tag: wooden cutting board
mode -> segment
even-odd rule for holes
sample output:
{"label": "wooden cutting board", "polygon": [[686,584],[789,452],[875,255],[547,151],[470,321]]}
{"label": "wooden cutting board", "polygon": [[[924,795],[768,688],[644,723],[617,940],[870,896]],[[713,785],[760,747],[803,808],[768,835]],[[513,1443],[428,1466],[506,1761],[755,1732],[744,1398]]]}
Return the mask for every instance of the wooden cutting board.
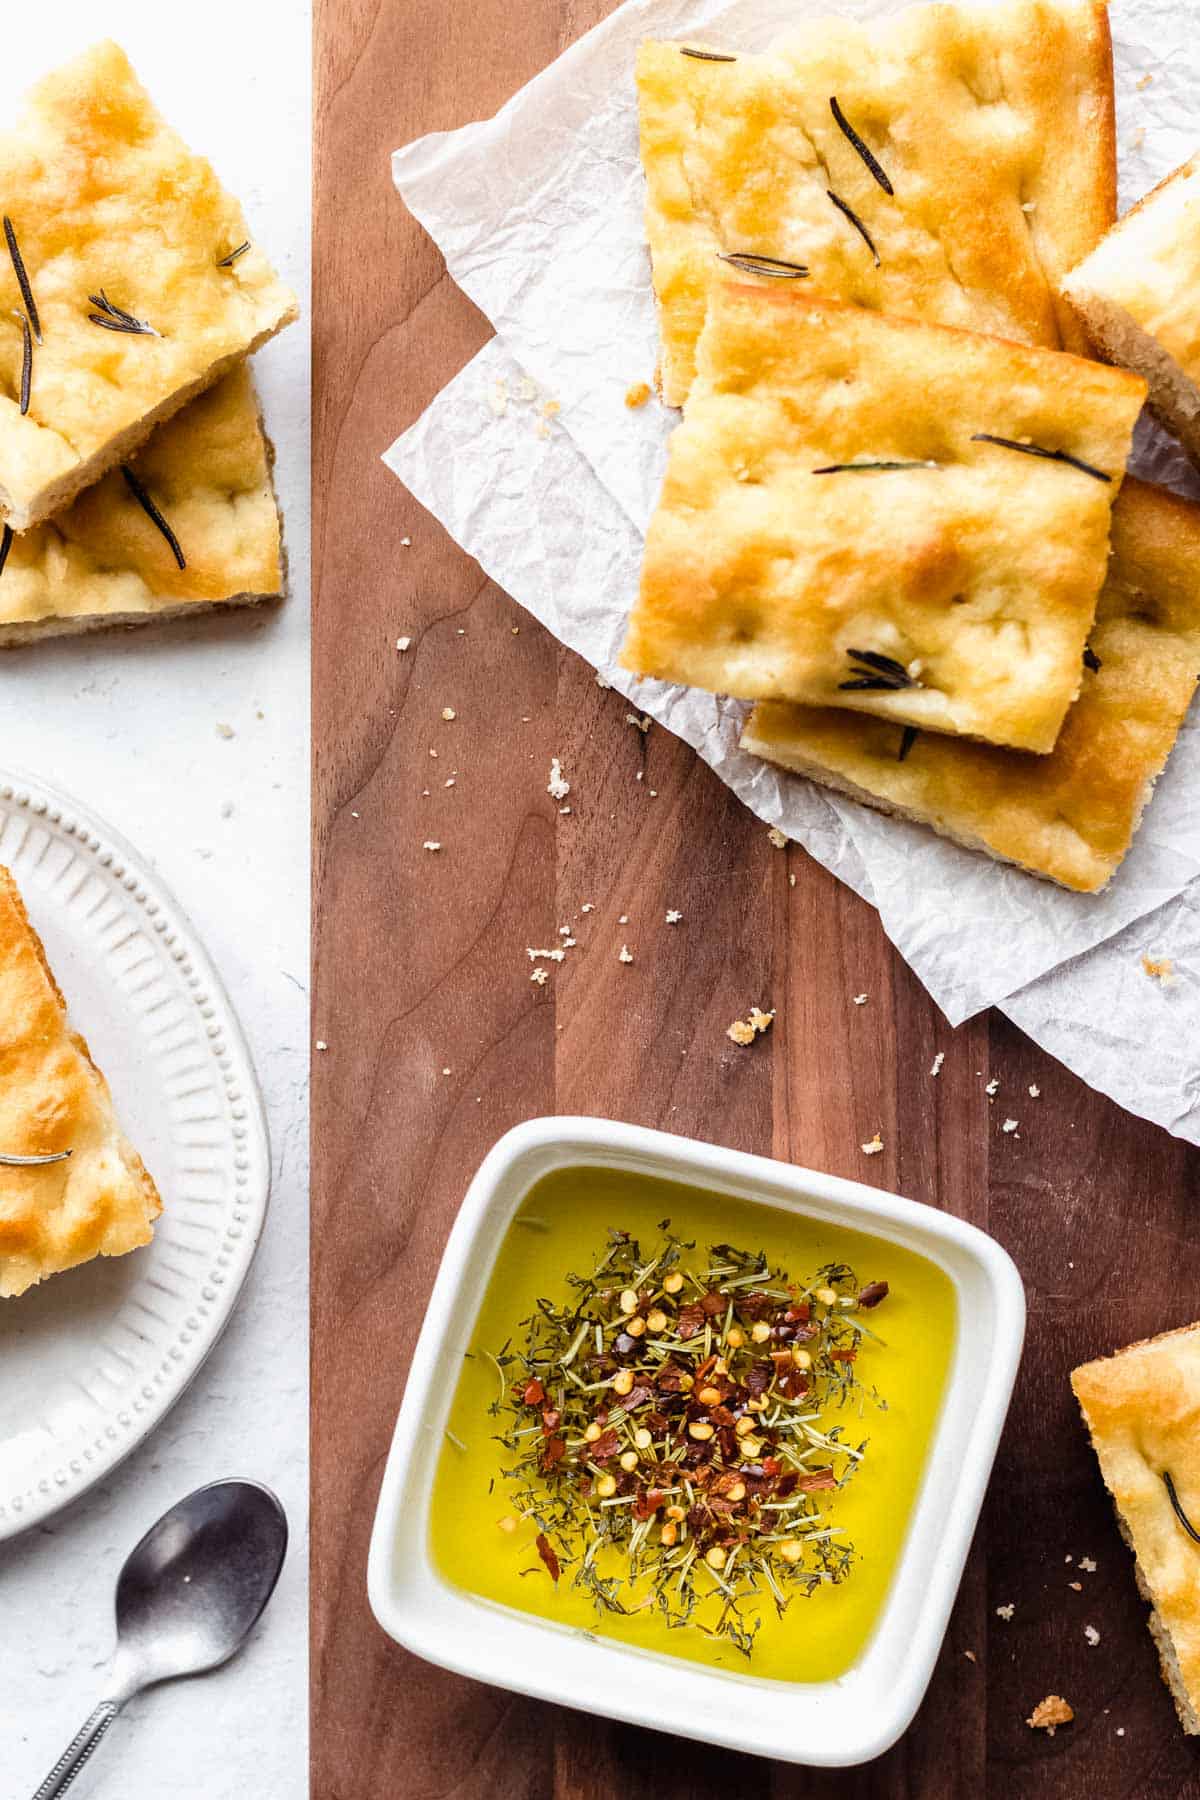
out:
{"label": "wooden cutting board", "polygon": [[[782,852],[688,749],[656,726],[646,737],[626,724],[627,706],[485,578],[379,463],[380,453],[484,342],[488,330],[392,190],[388,153],[418,135],[487,115],[609,9],[604,0],[317,0],[314,307],[314,862],[313,1286],[312,1791],[317,1800],[616,1800],[722,1800],[752,1794],[919,1800],[1170,1797],[1200,1792],[1200,1757],[1175,1724],[1133,1579],[1067,1386],[1072,1364],[1200,1313],[1200,1156],[1090,1092],[995,1015],[950,1032],[867,908],[795,847]],[[994,1233],[1015,1257],[1027,1284],[1030,1320],[1025,1362],[977,1542],[929,1697],[904,1741],[870,1768],[828,1776],[734,1756],[490,1691],[417,1662],[384,1637],[368,1612],[364,1563],[377,1489],[408,1362],[444,1240],[469,1177],[496,1137],[523,1118],[556,1111],[620,1117],[861,1178],[955,1212]],[[576,949],[543,989],[530,984],[525,945],[548,941],[586,898],[596,905]],[[1051,1741],[1023,1721],[1046,1693],[1067,1695],[1078,1720]],[[747,1051],[723,1034],[752,1003],[777,1008],[775,1029]],[[570,816],[545,792],[551,757],[559,756],[572,784]],[[886,1150],[868,1162],[859,1147],[879,1129]]]}

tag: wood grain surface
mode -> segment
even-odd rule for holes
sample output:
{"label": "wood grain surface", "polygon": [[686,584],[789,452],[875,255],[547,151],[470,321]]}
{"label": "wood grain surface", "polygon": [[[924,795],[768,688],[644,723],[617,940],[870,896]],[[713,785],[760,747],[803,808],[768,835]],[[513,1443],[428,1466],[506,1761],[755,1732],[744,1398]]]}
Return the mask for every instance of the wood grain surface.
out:
{"label": "wood grain surface", "polygon": [[[1122,1547],[1067,1386],[1073,1363],[1200,1313],[1200,1157],[1088,1091],[996,1016],[951,1031],[885,939],[875,915],[795,847],[781,853],[691,752],[656,726],[645,739],[625,723],[626,706],[487,581],[381,465],[378,456],[485,340],[488,332],[390,186],[389,151],[419,134],[488,114],[608,9],[604,0],[317,0],[314,308],[315,1039],[313,1092],[312,1791],[317,1800],[705,1800],[752,1794],[926,1800],[981,1796],[1162,1800],[1200,1792],[1200,1757],[1176,1725]],[[416,1661],[383,1637],[367,1609],[364,1563],[378,1484],[408,1361],[444,1241],[467,1181],[497,1135],[522,1119],[558,1110],[626,1118],[876,1182],[984,1225],[1012,1251],[1027,1285],[1031,1321],[1023,1369],[985,1513],[935,1679],[915,1725],[893,1751],[869,1767],[835,1776],[745,1759],[490,1691]],[[531,985],[525,948],[579,918],[579,946],[543,989]],[[724,1028],[753,1002],[778,1009],[775,1030],[744,1052],[727,1042]],[[1078,1720],[1051,1740],[1023,1722],[1047,1692],[1068,1696]],[[545,792],[554,754],[573,784],[568,817]],[[879,1129],[887,1148],[868,1162],[859,1146]]]}

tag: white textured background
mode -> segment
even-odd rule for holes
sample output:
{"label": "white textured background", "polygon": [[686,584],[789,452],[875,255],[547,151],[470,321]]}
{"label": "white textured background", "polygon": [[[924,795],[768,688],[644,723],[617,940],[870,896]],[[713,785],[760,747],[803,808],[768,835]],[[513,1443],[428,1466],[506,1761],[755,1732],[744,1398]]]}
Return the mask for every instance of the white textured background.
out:
{"label": "white textured background", "polygon": [[9,123],[21,91],[41,73],[106,33],[118,38],[166,115],[244,202],[253,233],[301,296],[305,317],[254,362],[273,441],[290,558],[291,598],[274,614],[119,633],[0,655],[0,758],[73,792],[126,834],[163,876],[207,944],[246,1026],[266,1100],[274,1154],[274,1194],[263,1243],[234,1321],[195,1384],[160,1429],[118,1472],[68,1511],[0,1549],[0,1800],[26,1800],[99,1696],[113,1640],[112,1593],[123,1556],[158,1514],[190,1488],[226,1474],[262,1479],[283,1497],[293,1529],[292,1550],[277,1594],[246,1654],[214,1676],[157,1690],[132,1705],[72,1791],[84,1800],[298,1800],[306,1791],[307,1216],[308,710],[308,232],[310,176],[310,25],[308,0],[212,0],[187,9],[163,0],[124,0],[119,9],[84,0],[36,0],[20,8],[5,6],[0,121]]}

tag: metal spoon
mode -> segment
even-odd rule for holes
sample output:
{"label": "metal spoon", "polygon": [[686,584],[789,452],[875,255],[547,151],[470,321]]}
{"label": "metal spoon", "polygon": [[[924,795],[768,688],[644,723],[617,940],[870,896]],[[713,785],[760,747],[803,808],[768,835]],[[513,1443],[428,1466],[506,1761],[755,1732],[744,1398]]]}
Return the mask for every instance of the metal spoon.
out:
{"label": "metal spoon", "polygon": [[243,1645],[274,1591],[286,1552],[288,1531],[283,1507],[268,1489],[250,1481],[226,1480],[196,1490],[163,1515],[132,1551],[120,1574],[116,1594],[117,1645],[109,1691],[33,1796],[33,1800],[54,1800],[70,1786],[126,1703],[146,1688],[166,1680],[208,1672],[230,1659]]}

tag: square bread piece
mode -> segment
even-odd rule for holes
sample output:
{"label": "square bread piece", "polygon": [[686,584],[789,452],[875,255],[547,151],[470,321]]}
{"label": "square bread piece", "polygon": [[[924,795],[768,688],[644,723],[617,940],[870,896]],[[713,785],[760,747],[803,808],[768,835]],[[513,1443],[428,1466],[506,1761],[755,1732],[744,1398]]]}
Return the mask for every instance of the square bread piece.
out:
{"label": "square bread piece", "polygon": [[[689,44],[645,42],[636,61],[642,155],[647,184],[646,220],[662,339],[660,379],[667,403],[681,406],[693,380],[695,350],[720,252],[770,256],[808,269],[804,287],[878,310],[1083,352],[1087,341],[1057,291],[1061,278],[1095,246],[1116,215],[1116,156],[1110,35],[1103,0],[1006,0],[991,7],[919,5],[886,22],[819,18],[777,40],[765,54],[721,53],[722,61],[685,53]],[[832,114],[834,98],[847,124],[868,147],[893,191],[886,191]]]}
{"label": "square bread piece", "polygon": [[1080,892],[1096,892],[1107,883],[1127,851],[1192,700],[1200,667],[1200,506],[1128,478],[1112,512],[1112,557],[1091,635],[1081,689],[1050,755],[1041,756],[865,720],[843,711],[765,702],[756,707],[740,739],[743,749],[888,813],[925,823],[943,835]]}
{"label": "square bread piece", "polygon": [[168,421],[130,461],[137,481],[174,536],[185,565],[181,570],[170,542],[139,501],[121,470],[112,471],[55,519],[11,540],[0,573],[0,646],[195,613],[215,606],[248,603],[279,597],[283,588],[281,530],[271,479],[270,456],[249,371],[244,363]]}
{"label": "square bread piece", "polygon": [[[744,697],[845,706],[903,723],[1047,752],[1081,684],[1083,654],[1107,563],[1109,520],[1146,388],[1140,379],[1075,357],[773,290],[727,285],[714,289],[685,420],[670,439],[667,476],[647,540],[641,585],[621,661],[637,673]],[[982,432],[1026,445],[1024,450],[976,440]]]}
{"label": "square bread piece", "polygon": [[91,1059],[85,1040],[70,1027],[64,1002],[10,872],[0,867],[0,1151],[7,1155],[40,1155],[70,1150],[69,1160],[39,1167],[0,1166],[0,1298],[17,1296],[45,1278],[100,1256],[120,1256],[148,1243],[162,1204],[154,1183],[117,1122],[107,1084]]}
{"label": "square bread piece", "polygon": [[1144,375],[1150,386],[1150,403],[1166,427],[1178,437],[1195,460],[1200,461],[1200,154],[1178,170],[1132,209],[1064,283],[1064,293],[1079,315],[1097,349],[1108,360]]}
{"label": "square bread piece", "polygon": [[1152,1606],[1148,1625],[1159,1653],[1162,1672],[1186,1732],[1200,1735],[1200,1543],[1193,1540],[1176,1512],[1165,1476],[1169,1476],[1184,1517],[1200,1532],[1200,1323],[1158,1336],[1077,1368],[1070,1377],[1125,1539],[1134,1553],[1137,1587]]}
{"label": "square bread piece", "polygon": [[[253,245],[227,261],[250,236],[239,204],[223,190],[208,162],[191,152],[158,114],[119,47],[105,42],[48,77],[31,92],[18,129],[0,135],[0,212],[10,224],[16,255],[0,244],[0,516],[20,532],[62,510],[75,495],[133,452],[158,424],[297,316],[296,301]],[[19,314],[29,319],[32,360],[28,412],[20,412],[26,337]],[[23,293],[18,260],[30,291]]]}

